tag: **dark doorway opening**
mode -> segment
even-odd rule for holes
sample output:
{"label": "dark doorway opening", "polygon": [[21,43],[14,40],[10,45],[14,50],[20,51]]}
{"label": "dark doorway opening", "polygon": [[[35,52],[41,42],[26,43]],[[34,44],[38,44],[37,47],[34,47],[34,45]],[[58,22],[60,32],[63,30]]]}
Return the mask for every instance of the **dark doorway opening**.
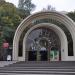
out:
{"label": "dark doorway opening", "polygon": [[48,59],[48,54],[47,53],[49,52],[45,51],[40,51],[40,61],[47,61]]}
{"label": "dark doorway opening", "polygon": [[29,51],[28,54],[28,61],[36,61],[37,59],[37,52],[35,51]]}

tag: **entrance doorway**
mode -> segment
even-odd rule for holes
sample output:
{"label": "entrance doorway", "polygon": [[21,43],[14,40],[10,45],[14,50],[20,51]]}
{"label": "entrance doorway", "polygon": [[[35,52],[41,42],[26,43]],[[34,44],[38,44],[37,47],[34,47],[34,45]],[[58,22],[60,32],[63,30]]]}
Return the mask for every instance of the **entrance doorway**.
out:
{"label": "entrance doorway", "polygon": [[31,61],[36,61],[37,57],[36,59],[37,53],[36,51],[29,51],[28,54],[28,60]]}
{"label": "entrance doorway", "polygon": [[38,51],[40,52],[36,51],[29,51],[28,54],[28,61],[47,61],[48,59],[47,53],[49,52],[45,51]]}
{"label": "entrance doorway", "polygon": [[47,57],[48,54],[47,53],[49,52],[45,51],[40,51],[40,61],[47,61],[48,59],[48,55]]}
{"label": "entrance doorway", "polygon": [[60,42],[59,38],[55,32],[53,30],[46,28],[42,27],[44,28],[38,28],[32,31],[28,36],[26,41],[26,45],[27,55],[28,55],[26,59],[28,60],[26,61],[59,61],[60,46]]}

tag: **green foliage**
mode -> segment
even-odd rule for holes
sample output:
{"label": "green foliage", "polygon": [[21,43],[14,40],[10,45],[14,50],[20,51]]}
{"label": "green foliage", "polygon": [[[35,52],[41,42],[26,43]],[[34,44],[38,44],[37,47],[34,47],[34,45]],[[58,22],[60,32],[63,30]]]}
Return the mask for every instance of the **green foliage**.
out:
{"label": "green foliage", "polygon": [[31,1],[32,0],[19,0],[19,7],[20,9],[24,9],[25,11],[29,11],[30,12],[34,10],[35,6]]}
{"label": "green foliage", "polygon": [[25,9],[18,9],[18,13],[21,18],[22,19],[23,19],[29,15],[30,15],[30,12],[28,11],[23,10]]}
{"label": "green foliage", "polygon": [[50,5],[48,5],[47,8],[43,8],[43,11],[56,11],[54,7]]}
{"label": "green foliage", "polygon": [[31,3],[31,0],[25,0],[24,5],[24,9],[27,10],[32,11],[35,7],[35,5]]}
{"label": "green foliage", "polygon": [[0,48],[3,42],[3,39],[7,40],[10,44],[12,44],[15,31],[17,27],[23,19],[24,18],[25,18],[27,14],[26,15],[26,11],[21,11],[17,8],[11,3],[5,2],[6,1],[1,1],[0,4],[0,33],[1,31],[0,38]]}
{"label": "green foliage", "polygon": [[13,38],[15,30],[12,28],[7,26],[3,28],[3,34],[2,34],[4,39],[7,40],[11,45],[13,41]]}
{"label": "green foliage", "polygon": [[[16,8],[13,4],[9,3],[5,3],[1,6],[0,7],[0,25],[2,26],[9,25],[7,26],[11,26],[21,23],[19,21],[21,20],[20,15],[19,17],[18,12]],[[16,23],[12,22],[15,20],[13,19],[17,20],[14,22],[18,22]]]}
{"label": "green foliage", "polygon": [[5,2],[5,0],[0,0],[0,6],[2,6]]}
{"label": "green foliage", "polygon": [[74,12],[70,12],[67,14],[74,22],[75,20],[75,11]]}
{"label": "green foliage", "polygon": [[0,49],[2,46],[3,42],[3,38],[0,33]]}

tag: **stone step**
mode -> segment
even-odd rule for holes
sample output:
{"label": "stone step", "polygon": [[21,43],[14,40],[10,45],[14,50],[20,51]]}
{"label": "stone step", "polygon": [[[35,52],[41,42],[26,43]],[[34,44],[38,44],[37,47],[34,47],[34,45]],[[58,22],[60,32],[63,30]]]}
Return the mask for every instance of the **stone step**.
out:
{"label": "stone step", "polygon": [[8,68],[13,69],[11,68],[18,69],[75,69],[75,67],[73,66],[71,67],[6,67],[0,68],[1,69],[10,69]]}
{"label": "stone step", "polygon": [[75,74],[75,71],[1,71],[0,73],[10,73],[23,74],[72,74],[70,75]]}
{"label": "stone step", "polygon": [[75,75],[75,74],[22,74],[10,73],[0,73],[0,75]]}
{"label": "stone step", "polygon": [[48,66],[53,67],[63,67],[67,66],[65,67],[70,66],[75,66],[75,63],[67,63],[69,64],[65,63],[56,63],[58,64],[54,63],[42,63],[44,64],[40,63],[16,63],[13,65],[8,65],[11,67],[27,67],[25,66],[29,67],[32,66],[30,67],[37,66],[35,67],[41,66],[45,66],[43,67],[47,66],[46,67]]}
{"label": "stone step", "polygon": [[34,69],[16,69],[10,68],[12,69],[8,68],[10,69],[1,69],[0,71],[75,71],[75,69],[36,69],[38,68]]}
{"label": "stone step", "polygon": [[33,62],[29,63],[31,62],[16,62],[18,63],[11,64],[7,66],[0,68],[0,73],[2,73],[7,74],[5,73],[11,74],[9,73],[14,74],[54,74],[52,75],[57,74],[61,74],[59,75],[63,74],[67,74],[67,75],[71,74],[71,75],[75,74],[75,62],[55,62],[51,63],[53,62],[49,63],[45,62],[44,63],[38,62],[40,63]]}

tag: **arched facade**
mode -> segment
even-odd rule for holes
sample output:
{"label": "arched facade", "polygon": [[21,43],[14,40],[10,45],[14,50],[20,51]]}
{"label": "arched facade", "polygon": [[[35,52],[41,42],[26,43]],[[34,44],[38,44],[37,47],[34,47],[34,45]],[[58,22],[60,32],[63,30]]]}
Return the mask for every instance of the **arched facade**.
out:
{"label": "arched facade", "polygon": [[[46,27],[53,30],[55,33],[56,31],[56,33],[59,37],[61,44],[61,61],[75,61],[75,45],[74,47],[75,43],[75,33],[74,35],[75,29],[75,24],[74,23],[70,18],[63,14],[56,12],[41,12],[31,15],[22,21],[22,22],[18,27],[15,33],[14,39],[13,42],[13,60],[21,61],[25,61],[26,57],[25,58],[26,52],[26,46],[25,48],[26,44],[26,40],[30,32],[36,28],[41,27]],[[56,25],[53,23],[47,23],[43,22],[45,23],[41,23],[35,24],[36,19],[37,20],[41,19],[39,20],[44,19],[49,19],[57,21],[63,24],[69,31],[72,37],[73,43],[73,56],[68,56],[68,44],[67,37],[63,30],[57,25]],[[18,56],[19,42],[21,35],[25,29],[28,29],[25,34],[23,40],[23,53],[22,51],[23,55],[20,57]]]}

